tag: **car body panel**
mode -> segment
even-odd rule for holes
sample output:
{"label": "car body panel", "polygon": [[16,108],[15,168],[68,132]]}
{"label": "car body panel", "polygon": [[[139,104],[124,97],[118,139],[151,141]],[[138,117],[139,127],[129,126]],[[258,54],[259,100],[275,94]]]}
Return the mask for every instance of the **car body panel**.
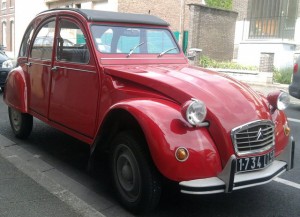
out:
{"label": "car body panel", "polygon": [[[212,176],[216,176],[222,169],[219,155],[217,149],[206,128],[193,128],[184,120],[180,113],[180,106],[170,101],[155,99],[136,99],[134,100],[128,100],[117,103],[111,109],[125,109],[133,115],[139,123],[145,135],[153,161],[161,173],[166,177],[174,181],[194,179],[198,177],[205,178]],[[189,160],[184,162],[179,162],[174,156],[175,150],[179,147],[185,147],[190,151]]]}

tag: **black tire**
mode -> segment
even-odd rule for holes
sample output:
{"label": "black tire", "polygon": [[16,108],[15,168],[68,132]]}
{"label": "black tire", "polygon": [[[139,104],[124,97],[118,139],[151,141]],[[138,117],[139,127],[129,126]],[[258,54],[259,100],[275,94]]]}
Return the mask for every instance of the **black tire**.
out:
{"label": "black tire", "polygon": [[145,147],[145,143],[144,140],[130,132],[122,132],[115,138],[112,144],[113,150],[111,162],[112,174],[113,183],[118,197],[123,206],[133,213],[139,214],[151,211],[156,208],[160,200],[161,194],[161,177],[160,175],[154,166],[149,153]]}
{"label": "black tire", "polygon": [[32,130],[33,122],[33,118],[31,115],[24,113],[22,113],[16,110],[9,107],[8,110],[11,127],[16,137],[22,139],[26,139],[30,134]]}

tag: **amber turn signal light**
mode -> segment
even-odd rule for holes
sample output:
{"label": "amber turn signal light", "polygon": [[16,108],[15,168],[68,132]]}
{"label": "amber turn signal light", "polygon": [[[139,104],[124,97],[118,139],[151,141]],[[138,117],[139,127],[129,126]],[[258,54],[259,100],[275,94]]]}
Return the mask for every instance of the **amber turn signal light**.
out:
{"label": "amber turn signal light", "polygon": [[175,152],[175,156],[178,161],[182,162],[187,160],[189,156],[189,153],[187,149],[183,147],[178,147],[180,148],[177,148]]}
{"label": "amber turn signal light", "polygon": [[288,136],[290,135],[290,132],[291,130],[287,124],[286,124],[283,126],[285,135]]}

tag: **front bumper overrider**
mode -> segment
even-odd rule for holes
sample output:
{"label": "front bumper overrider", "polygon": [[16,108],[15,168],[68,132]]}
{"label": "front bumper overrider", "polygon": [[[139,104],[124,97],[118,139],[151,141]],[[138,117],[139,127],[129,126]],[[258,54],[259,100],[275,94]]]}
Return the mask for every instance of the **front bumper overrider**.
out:
{"label": "front bumper overrider", "polygon": [[275,159],[268,167],[261,170],[254,171],[241,173],[236,173],[237,159],[235,155],[231,156],[223,170],[217,177],[206,178],[180,182],[179,185],[182,193],[191,194],[204,194],[225,193],[229,193],[235,190],[250,187],[267,183],[271,181],[278,176],[284,172],[289,170],[293,168],[294,160],[294,155],[295,143],[293,137],[291,137],[289,143],[281,154],[275,158]]}

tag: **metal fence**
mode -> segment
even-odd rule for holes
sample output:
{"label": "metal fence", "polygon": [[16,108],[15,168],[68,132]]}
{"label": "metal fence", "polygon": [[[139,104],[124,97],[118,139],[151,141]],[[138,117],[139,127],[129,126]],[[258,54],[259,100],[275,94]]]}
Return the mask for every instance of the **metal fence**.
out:
{"label": "metal fence", "polygon": [[249,38],[255,39],[268,38],[294,39],[295,28],[297,15],[298,0],[252,0],[250,7],[250,12],[249,16],[250,24]]}

